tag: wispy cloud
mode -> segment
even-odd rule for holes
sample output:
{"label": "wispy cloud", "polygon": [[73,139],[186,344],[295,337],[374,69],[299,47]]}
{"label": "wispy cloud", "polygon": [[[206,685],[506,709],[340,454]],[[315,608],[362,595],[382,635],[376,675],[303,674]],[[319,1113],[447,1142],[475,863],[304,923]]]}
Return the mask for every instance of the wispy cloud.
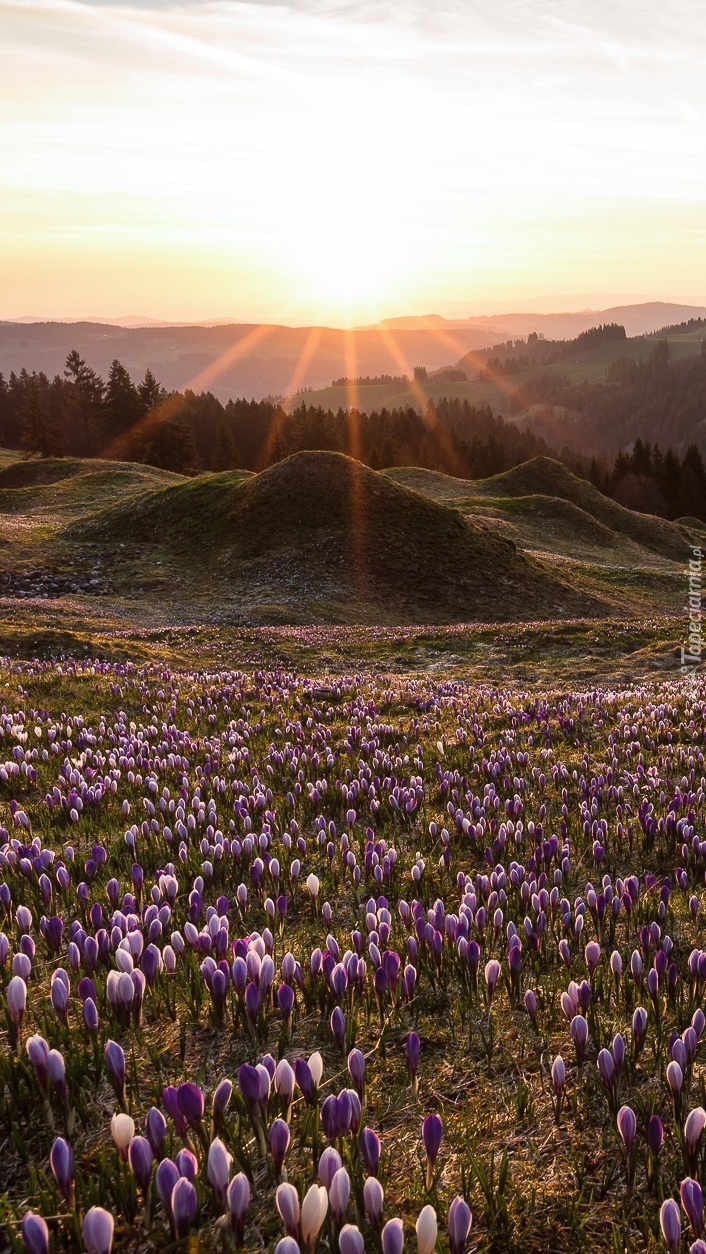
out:
{"label": "wispy cloud", "polygon": [[[654,243],[656,224],[673,221],[682,270],[706,297],[706,260],[685,258],[694,238],[675,229],[706,203],[706,9],[688,0],[580,4],[575,0],[443,0],[359,0],[252,0],[0,0],[4,68],[0,86],[0,222],[5,252],[51,259],[51,284],[63,273],[59,245],[70,238],[76,253],[112,239],[125,257],[143,258],[160,239],[178,270],[220,250],[225,270],[250,277],[238,298],[262,309],[275,302],[274,273],[286,302],[321,299],[326,288],[366,286],[378,301],[436,299],[441,275],[452,299],[488,297],[517,275],[516,284],[576,290],[587,250],[605,288],[645,289],[645,265],[655,292],[671,281]],[[617,258],[631,256],[636,238],[647,252],[639,272],[611,281]],[[77,276],[86,285],[95,279],[95,252]],[[606,214],[614,221],[614,249],[602,224]],[[548,230],[555,238],[554,261],[547,267]],[[16,309],[19,293],[2,295]]]}

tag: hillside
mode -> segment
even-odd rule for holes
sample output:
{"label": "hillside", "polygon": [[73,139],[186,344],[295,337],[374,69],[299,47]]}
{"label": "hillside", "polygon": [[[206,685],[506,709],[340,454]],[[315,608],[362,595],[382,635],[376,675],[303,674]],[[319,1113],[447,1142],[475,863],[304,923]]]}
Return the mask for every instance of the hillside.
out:
{"label": "hillside", "polygon": [[187,478],[138,464],[69,459],[9,463],[0,473],[0,595],[16,599],[49,598],[74,605],[105,606],[129,623],[178,624],[350,623],[389,624],[522,621],[569,616],[666,613],[679,604],[689,540],[704,541],[695,519],[671,523],[622,508],[549,457],[538,457],[491,479],[470,481],[412,467],[376,472],[338,452],[307,452],[294,455],[256,475],[236,470]]}
{"label": "hillside", "polygon": [[625,537],[646,549],[675,561],[684,561],[688,555],[688,538],[679,525],[657,517],[633,512],[602,495],[591,483],[576,476],[562,464],[550,458],[538,457],[511,470],[474,484],[475,492],[488,497],[525,497],[538,494],[554,497],[570,502],[617,534]]}
{"label": "hillside", "polygon": [[[464,621],[502,621],[595,614],[608,609],[597,597],[576,590],[517,551],[512,542],[339,453],[302,453],[246,480],[231,474],[212,475],[153,491],[99,513],[68,528],[67,539],[95,554],[120,550],[122,575],[116,575],[116,590],[128,593],[139,586],[165,591],[178,603],[216,597],[243,621],[429,623]],[[161,574],[156,588],[153,571],[158,564]]]}
{"label": "hillside", "polygon": [[[459,360],[464,354],[537,331],[549,338],[569,338],[602,321],[621,321],[630,336],[639,336],[706,312],[695,307],[655,303],[568,314],[513,313],[451,320],[437,317],[392,319],[377,325],[346,330],[334,327],[298,327],[234,322],[209,325],[172,325],[130,326],[91,322],[0,322],[0,373],[41,370],[51,377],[62,373],[67,355],[75,347],[103,376],[117,357],[137,379],[149,368],[168,390],[209,389],[223,401],[238,396],[261,398],[274,394],[286,396],[300,388],[326,389],[331,380],[350,373],[350,363],[354,360],[356,376],[410,373],[416,364],[433,370]],[[364,398],[376,406],[380,399]]]}

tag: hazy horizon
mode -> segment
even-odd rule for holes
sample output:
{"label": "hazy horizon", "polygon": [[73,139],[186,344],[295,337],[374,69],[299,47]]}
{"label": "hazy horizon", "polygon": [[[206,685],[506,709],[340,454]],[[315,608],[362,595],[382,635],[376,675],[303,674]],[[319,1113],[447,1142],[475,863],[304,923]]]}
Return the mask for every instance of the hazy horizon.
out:
{"label": "hazy horizon", "polygon": [[5,67],[0,93],[0,128],[4,157],[0,174],[0,317],[81,318],[117,310],[165,321],[224,320],[358,325],[408,313],[455,317],[492,312],[578,308],[655,299],[697,305],[706,303],[706,11],[688,0],[641,5],[597,3],[589,12],[575,0],[510,0],[499,6],[448,0],[432,10],[420,0],[293,0],[288,4],[211,0],[186,5],[169,0],[0,0]]}

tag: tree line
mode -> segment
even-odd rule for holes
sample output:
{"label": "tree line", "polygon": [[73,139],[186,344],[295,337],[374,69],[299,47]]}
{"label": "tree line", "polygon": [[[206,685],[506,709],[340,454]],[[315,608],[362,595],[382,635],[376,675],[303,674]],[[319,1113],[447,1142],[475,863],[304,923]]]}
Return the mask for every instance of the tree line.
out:
{"label": "tree line", "polygon": [[[689,515],[706,520],[706,474],[700,450],[692,440],[681,453],[669,443],[640,437],[627,441],[611,462],[597,431],[618,414],[605,398],[619,396],[621,405],[645,416],[645,427],[651,430],[650,415],[669,395],[670,365],[666,342],[657,344],[645,363],[615,364],[606,385],[583,385],[571,396],[579,416],[573,419],[549,405],[537,408],[529,430],[466,400],[448,398],[428,403],[423,414],[412,407],[382,408],[371,413],[309,405],[304,399],[291,413],[272,400],[233,399],[224,404],[210,392],[167,393],[148,369],[140,383],[134,383],[124,365],[115,359],[104,381],[75,350],[67,356],[64,373],[50,380],[45,374],[23,370],[0,380],[0,444],[23,449],[26,457],[80,456],[143,462],[184,474],[245,468],[257,472],[299,450],[330,450],[350,453],[373,468],[414,465],[468,479],[488,478],[539,455],[555,457],[627,507],[672,518]],[[702,420],[706,415],[706,356],[679,363],[684,403],[693,392]],[[604,399],[593,408],[578,405],[588,391]]]}

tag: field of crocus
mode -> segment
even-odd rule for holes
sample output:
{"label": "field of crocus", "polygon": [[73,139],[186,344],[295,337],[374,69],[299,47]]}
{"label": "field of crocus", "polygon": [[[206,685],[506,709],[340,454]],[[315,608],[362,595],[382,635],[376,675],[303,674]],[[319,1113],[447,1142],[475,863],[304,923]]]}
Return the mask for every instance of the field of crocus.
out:
{"label": "field of crocus", "polygon": [[275,1250],[280,1254],[575,1250],[705,1252],[702,1188],[706,1187],[706,898],[706,682],[687,688],[680,681],[540,694],[421,675],[331,675],[258,668],[200,672],[118,662],[9,662],[0,665],[0,1137],[0,1242],[12,1250]]}

